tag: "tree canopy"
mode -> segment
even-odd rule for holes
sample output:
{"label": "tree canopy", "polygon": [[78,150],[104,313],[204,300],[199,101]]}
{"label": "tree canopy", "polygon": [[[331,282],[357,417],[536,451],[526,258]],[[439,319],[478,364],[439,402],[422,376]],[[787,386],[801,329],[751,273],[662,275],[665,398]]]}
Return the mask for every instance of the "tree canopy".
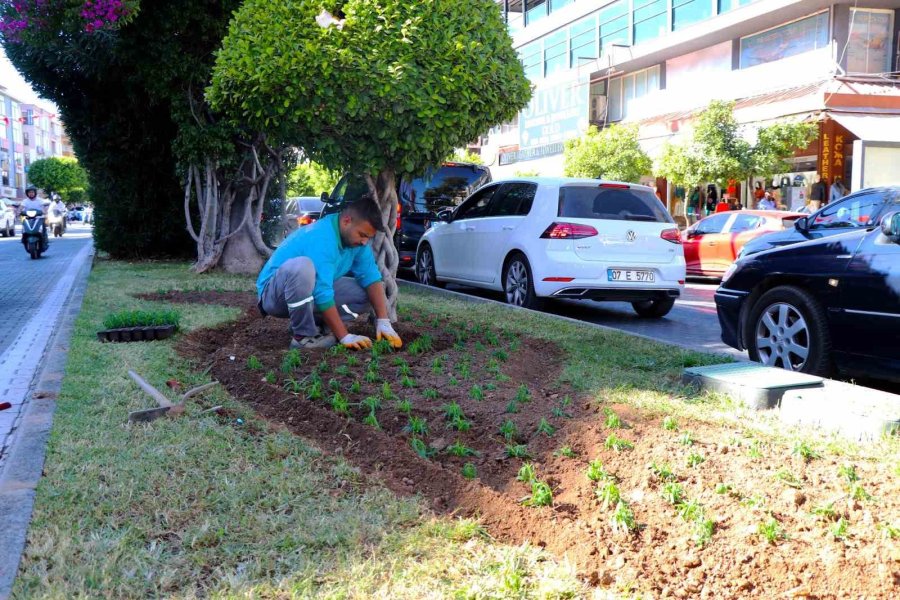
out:
{"label": "tree canopy", "polygon": [[733,114],[734,102],[714,101],[700,115],[695,125],[691,139],[683,144],[666,143],[657,162],[656,171],[674,183],[692,187],[707,182],[724,183],[730,179],[741,180],[756,175],[770,175],[786,169],[785,159],[796,150],[806,147],[815,136],[815,126],[807,123],[777,123],[758,129],[756,143],[752,144],[743,138],[741,128]]}
{"label": "tree canopy", "polygon": [[319,196],[323,191],[330,194],[340,177],[340,172],[326,169],[317,163],[305,161],[297,164],[293,170],[288,174],[287,189],[287,196]]}
{"label": "tree canopy", "polygon": [[65,199],[69,198],[70,193],[77,190],[83,191],[87,188],[88,182],[87,174],[75,158],[61,157],[51,157],[34,161],[29,167],[28,176],[29,181],[36,186],[44,189],[45,193],[58,193]]}
{"label": "tree canopy", "polygon": [[564,175],[571,177],[586,177],[637,183],[642,176],[650,174],[652,167],[652,162],[648,155],[643,151],[638,142],[638,129],[636,125],[624,125],[614,124],[601,130],[592,125],[583,137],[566,141],[564,155]]}
{"label": "tree canopy", "polygon": [[328,3],[337,16],[330,20],[319,4],[298,0],[246,0],[235,15],[217,58],[208,97],[214,107],[224,111],[235,120],[303,150],[313,160],[326,167],[373,174],[388,168],[400,175],[416,175],[444,159],[454,148],[461,147],[491,126],[512,119],[528,102],[531,91],[496,4],[491,0],[351,0]]}

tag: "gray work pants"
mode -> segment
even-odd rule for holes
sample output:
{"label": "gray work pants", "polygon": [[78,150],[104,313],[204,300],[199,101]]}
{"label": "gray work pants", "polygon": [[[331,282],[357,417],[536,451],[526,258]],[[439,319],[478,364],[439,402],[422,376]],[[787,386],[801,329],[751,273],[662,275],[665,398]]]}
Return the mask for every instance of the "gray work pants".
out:
{"label": "gray work pants", "polygon": [[[295,337],[313,336],[319,334],[319,322],[322,316],[316,313],[313,292],[316,280],[316,271],[313,263],[308,257],[298,257],[289,260],[281,265],[267,283],[260,298],[260,306],[267,315],[283,318],[290,318],[292,332]],[[342,320],[347,321],[354,320],[359,314],[372,311],[366,291],[352,277],[343,277],[334,282],[335,305]]]}

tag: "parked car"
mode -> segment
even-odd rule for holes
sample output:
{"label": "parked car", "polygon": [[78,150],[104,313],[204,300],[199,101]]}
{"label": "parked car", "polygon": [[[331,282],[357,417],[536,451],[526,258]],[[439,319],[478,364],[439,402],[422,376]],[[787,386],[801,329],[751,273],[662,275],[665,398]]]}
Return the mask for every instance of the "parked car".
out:
{"label": "parked car", "polygon": [[0,233],[2,233],[3,237],[11,237],[15,235],[15,227],[16,213],[12,204],[8,203],[6,200],[0,199]]}
{"label": "parked car", "polygon": [[[398,184],[398,220],[394,241],[399,253],[399,268],[412,269],[415,264],[416,249],[427,224],[437,218],[438,214],[455,208],[474,191],[491,180],[490,170],[486,167],[472,163],[446,162],[430,173],[410,181],[404,180]],[[369,191],[365,181],[360,175],[344,175],[329,196],[322,194],[326,204],[324,215],[340,211],[344,204],[355,200]]]}
{"label": "parked car", "polygon": [[726,212],[708,216],[697,222],[682,233],[682,241],[688,275],[719,277],[728,269],[746,243],[767,233],[793,227],[793,222],[805,215],[784,211],[743,210]]}
{"label": "parked car", "polygon": [[794,221],[794,227],[759,237],[745,244],[740,256],[746,256],[772,248],[839,234],[861,228],[870,229],[877,227],[882,216],[891,211],[900,210],[900,186],[887,186],[860,190],[841,199],[830,203],[808,216]]}
{"label": "parked car", "polygon": [[287,234],[301,227],[312,223],[319,219],[324,208],[325,204],[320,198],[304,196],[287,198],[285,204],[285,233]]}
{"label": "parked car", "polygon": [[724,277],[715,297],[723,342],[739,350],[747,349],[751,359],[776,367],[828,377],[836,369],[848,374],[900,381],[900,266],[900,212],[891,212],[882,219],[880,227],[872,230],[860,229],[762,252],[738,260]]}
{"label": "parked car", "polygon": [[684,286],[685,270],[680,234],[672,218],[650,187],[591,179],[548,178],[529,178],[486,184],[448,215],[433,223],[419,243],[415,271],[420,282],[429,286],[451,282],[504,292],[507,303],[537,309],[545,298],[582,299],[631,302],[635,311],[642,317],[661,317],[669,312]]}
{"label": "parked car", "polygon": [[69,211],[68,218],[69,221],[75,221],[84,222],[85,218],[85,206],[78,205],[73,207],[72,211]]}

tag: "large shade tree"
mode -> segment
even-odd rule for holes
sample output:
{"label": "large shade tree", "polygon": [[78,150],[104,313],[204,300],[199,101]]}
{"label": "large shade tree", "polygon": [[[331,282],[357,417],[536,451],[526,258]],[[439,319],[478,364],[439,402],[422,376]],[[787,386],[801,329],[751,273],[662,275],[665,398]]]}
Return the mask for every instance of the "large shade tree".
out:
{"label": "large shade tree", "polygon": [[223,264],[230,270],[254,271],[270,252],[261,238],[259,223],[266,197],[272,194],[271,180],[279,175],[283,150],[266,145],[264,138],[241,124],[221,122],[205,102],[204,91],[209,82],[214,55],[241,0],[0,0],[0,34],[10,59],[40,94],[58,104],[77,154],[89,172],[96,219],[95,242],[115,257],[183,255],[196,251],[198,272]]}
{"label": "large shade tree", "polygon": [[68,200],[71,193],[75,191],[84,192],[88,184],[87,174],[75,158],[63,157],[50,157],[32,162],[29,167],[28,174],[29,182],[43,189],[47,194],[57,193]]}
{"label": "large shade tree", "polygon": [[639,145],[637,125],[628,125],[614,124],[601,130],[592,125],[582,137],[566,141],[564,155],[564,175],[572,177],[586,177],[637,183],[642,176],[650,174],[652,167],[652,161]]}
{"label": "large shade tree", "polygon": [[248,127],[264,132],[271,141],[299,146],[309,158],[329,169],[346,169],[365,174],[369,187],[381,208],[389,233],[377,236],[372,245],[383,276],[393,317],[397,290],[394,278],[399,260],[392,241],[396,221],[397,177],[420,175],[491,126],[512,119],[530,100],[531,90],[494,0],[332,0],[328,2],[246,0],[235,16],[218,55],[208,98],[213,106]]}

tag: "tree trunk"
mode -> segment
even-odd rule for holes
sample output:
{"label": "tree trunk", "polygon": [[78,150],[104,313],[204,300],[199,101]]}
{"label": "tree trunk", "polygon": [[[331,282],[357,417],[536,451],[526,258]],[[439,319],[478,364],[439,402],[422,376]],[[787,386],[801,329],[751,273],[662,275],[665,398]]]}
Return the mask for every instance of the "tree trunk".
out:
{"label": "tree trunk", "polygon": [[365,176],[369,188],[381,209],[383,221],[387,233],[377,233],[372,243],[372,249],[382,277],[387,298],[389,316],[392,322],[397,321],[397,312],[398,288],[396,280],[396,275],[399,263],[399,255],[394,242],[394,237],[396,230],[398,197],[395,171],[386,169],[378,173],[377,177]]}

